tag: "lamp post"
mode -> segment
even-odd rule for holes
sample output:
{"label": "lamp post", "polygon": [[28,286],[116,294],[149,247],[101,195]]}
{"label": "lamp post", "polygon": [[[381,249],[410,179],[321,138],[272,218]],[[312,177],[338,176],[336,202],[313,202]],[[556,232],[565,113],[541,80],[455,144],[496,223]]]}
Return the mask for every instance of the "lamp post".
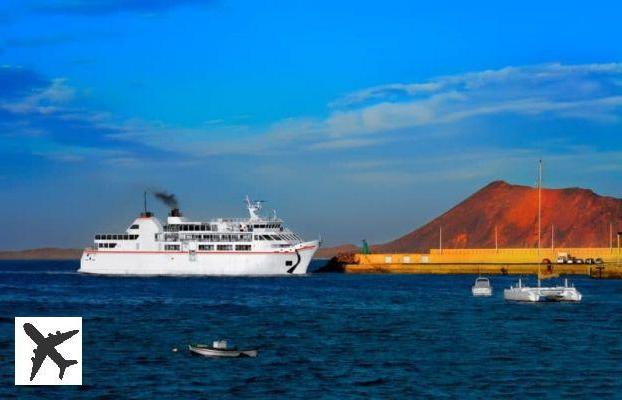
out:
{"label": "lamp post", "polygon": [[441,255],[442,253],[442,226],[439,226],[439,249]]}
{"label": "lamp post", "polygon": [[618,264],[620,264],[620,236],[622,235],[622,231],[618,231],[617,234],[617,242],[618,254],[617,258],[618,260]]}

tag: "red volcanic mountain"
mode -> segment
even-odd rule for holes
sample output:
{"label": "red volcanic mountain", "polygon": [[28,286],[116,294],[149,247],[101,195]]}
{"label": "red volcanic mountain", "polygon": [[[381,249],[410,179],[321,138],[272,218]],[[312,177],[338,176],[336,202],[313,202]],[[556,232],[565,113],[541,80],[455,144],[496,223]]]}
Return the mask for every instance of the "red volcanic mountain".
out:
{"label": "red volcanic mountain", "polygon": [[[495,248],[495,227],[497,228],[498,247],[515,248],[537,246],[538,240],[537,228],[538,224],[538,188],[509,184],[503,181],[494,181],[442,215],[416,230],[388,243],[372,246],[373,252],[426,252],[431,248],[439,248],[439,228],[442,228],[443,248]],[[622,229],[622,199],[597,195],[593,191],[579,188],[555,189],[543,189],[541,214],[542,228],[542,247],[551,247],[551,230],[554,229],[554,243],[556,247],[609,247],[610,224],[612,224],[614,238],[617,231]],[[330,253],[330,249],[325,249],[324,253]]]}

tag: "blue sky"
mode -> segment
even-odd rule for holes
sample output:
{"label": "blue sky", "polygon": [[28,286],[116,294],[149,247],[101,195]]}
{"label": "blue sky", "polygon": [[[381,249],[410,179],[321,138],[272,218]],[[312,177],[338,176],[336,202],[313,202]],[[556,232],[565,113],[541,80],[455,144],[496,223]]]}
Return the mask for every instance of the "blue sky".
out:
{"label": "blue sky", "polygon": [[[537,159],[545,160],[545,184],[552,187],[585,186],[603,194],[621,197],[622,159],[622,56],[620,15],[622,8],[617,2],[522,2],[513,6],[496,2],[323,2],[272,2],[104,0],[0,1],[0,214],[5,227],[0,234],[0,248],[15,249],[44,246],[86,246],[95,232],[120,231],[140,209],[144,188],[162,188],[177,194],[185,214],[198,218],[244,215],[241,200],[245,194],[268,200],[291,227],[309,237],[323,236],[327,245],[368,240],[379,243],[409,231],[441,213],[491,180],[502,179],[515,183],[534,184]],[[161,215],[166,210],[152,200],[152,208]]]}

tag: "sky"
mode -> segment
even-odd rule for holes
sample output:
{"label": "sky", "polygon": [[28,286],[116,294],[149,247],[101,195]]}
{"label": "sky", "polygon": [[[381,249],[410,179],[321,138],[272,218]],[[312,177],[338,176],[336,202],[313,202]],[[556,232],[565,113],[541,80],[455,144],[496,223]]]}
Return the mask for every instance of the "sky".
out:
{"label": "sky", "polygon": [[[243,196],[266,200],[266,212],[276,209],[287,225],[309,239],[321,236],[325,245],[388,241],[424,224],[493,180],[534,186],[539,158],[543,160],[545,187],[586,187],[604,195],[622,197],[622,31],[620,2],[524,1],[513,5],[502,2],[325,1],[71,0],[1,0],[0,5],[0,186],[0,249],[21,249],[46,246],[77,247],[89,245],[96,233],[122,232],[141,209],[144,190],[165,190],[177,194],[182,211],[192,219],[245,215]],[[150,197],[148,207],[162,217],[167,209]]]}

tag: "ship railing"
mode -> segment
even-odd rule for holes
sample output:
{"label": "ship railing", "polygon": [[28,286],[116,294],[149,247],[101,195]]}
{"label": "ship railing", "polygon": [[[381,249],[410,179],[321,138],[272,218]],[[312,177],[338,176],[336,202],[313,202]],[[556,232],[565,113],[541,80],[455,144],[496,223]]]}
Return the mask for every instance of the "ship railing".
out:
{"label": "ship railing", "polygon": [[284,222],[279,218],[269,217],[262,217],[257,219],[241,218],[219,218],[210,222],[222,222],[226,223],[230,222],[239,223],[247,223],[252,224],[265,222],[276,223],[280,223]]}

